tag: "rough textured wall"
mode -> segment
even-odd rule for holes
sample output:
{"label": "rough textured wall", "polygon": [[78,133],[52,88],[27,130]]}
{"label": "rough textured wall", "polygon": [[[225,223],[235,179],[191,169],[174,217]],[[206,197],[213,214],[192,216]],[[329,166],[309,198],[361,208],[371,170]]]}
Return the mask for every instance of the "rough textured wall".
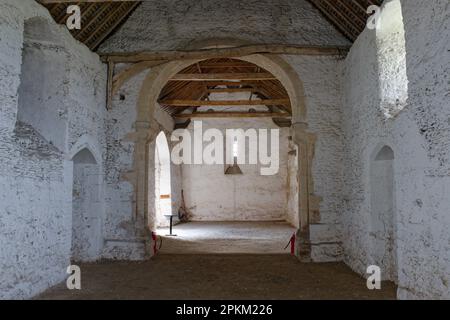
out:
{"label": "rough textured wall", "polygon": [[[203,132],[211,128],[220,130],[225,138],[226,129],[256,129],[279,129],[279,172],[274,175],[261,175],[260,168],[266,165],[238,164],[243,173],[242,175],[230,175],[223,173],[230,165],[218,164],[211,165],[205,164],[182,164],[182,177],[184,194],[187,208],[191,215],[191,221],[259,221],[286,220],[287,198],[288,191],[287,184],[287,161],[289,128],[278,128],[271,119],[236,119],[232,120],[222,119],[197,119],[202,121]],[[193,138],[193,122],[187,127]],[[203,148],[211,143],[205,142]],[[248,141],[246,156],[248,160]]]}
{"label": "rough textured wall", "polygon": [[398,297],[403,298],[449,298],[450,252],[449,241],[450,215],[450,203],[448,195],[450,190],[449,149],[450,140],[449,105],[449,57],[448,53],[450,4],[446,0],[427,1],[401,0],[406,42],[406,67],[408,79],[408,98],[406,107],[395,118],[388,120],[383,114],[379,80],[381,75],[388,77],[392,70],[384,68],[380,62],[375,31],[365,30],[355,43],[345,63],[343,82],[344,90],[343,106],[344,110],[345,156],[344,210],[341,221],[345,256],[345,262],[362,275],[373,261],[369,228],[371,219],[370,164],[371,156],[384,145],[389,145],[394,151],[394,188],[396,239],[398,267]]}
{"label": "rough textured wall", "polygon": [[439,297],[450,298],[450,177],[450,76],[450,2],[443,0],[435,0],[427,3],[417,0],[402,1],[405,29],[406,55],[406,65],[408,80],[408,106],[411,106],[412,115],[421,136],[422,148],[427,151],[428,160],[422,174],[413,180],[418,184],[413,188],[409,176],[404,185],[411,188],[402,200],[408,207],[400,214],[410,219],[410,223],[402,224],[402,231],[405,235],[400,247],[402,265],[399,296],[404,298],[419,297]]}
{"label": "rough textured wall", "polygon": [[218,1],[220,0],[156,1],[143,2],[119,30],[100,47],[101,52],[141,50],[171,50],[189,47],[197,41],[213,38],[231,39],[254,43],[273,43],[319,45],[348,45],[349,43],[311,4],[304,0],[294,1],[284,0]]}
{"label": "rough textured wall", "polygon": [[[27,298],[66,278],[66,269],[70,262],[72,223],[72,163],[69,159],[72,148],[82,135],[88,134],[92,138],[88,139],[101,157],[106,71],[98,57],[72,38],[67,30],[55,24],[46,10],[34,1],[28,0],[20,1],[2,0],[0,4],[0,73],[0,217],[0,298]],[[17,121],[18,103],[18,90],[20,83],[24,26],[24,21],[34,17],[40,17],[48,22],[49,27],[61,39],[61,45],[67,53],[66,70],[66,81],[53,93],[59,96],[54,99],[64,103],[53,111],[65,125],[55,133],[64,138],[57,149],[41,134],[28,124]],[[48,75],[41,81],[57,81]]]}
{"label": "rough textured wall", "polygon": [[402,10],[400,1],[387,2],[380,17],[379,25],[376,31],[377,37],[378,63],[380,67],[379,79],[381,103],[381,107],[386,117],[393,117],[404,108],[407,102],[408,94],[408,84],[406,66],[405,41],[405,35],[403,25]]}
{"label": "rough textured wall", "polygon": [[[26,23],[22,60],[20,83],[18,94],[18,108],[17,119],[22,122],[32,125],[44,138],[60,150],[64,150],[65,146],[65,132],[66,123],[64,118],[60,116],[64,111],[64,96],[58,93],[63,90],[64,84],[68,80],[66,69],[67,56],[63,46],[56,41],[52,42],[45,39],[42,42],[37,39],[29,38],[26,34],[29,29],[39,27],[40,22],[38,19],[37,23]],[[50,77],[55,81],[46,81]],[[46,38],[42,34],[41,37]]]}
{"label": "rough textured wall", "polygon": [[284,56],[298,74],[304,85],[307,113],[308,131],[317,135],[317,139],[312,167],[312,172],[314,183],[314,195],[321,197],[320,210],[320,219],[310,221],[310,233],[312,245],[312,256],[314,261],[331,261],[341,259],[342,253],[339,235],[339,224],[342,207],[343,144],[341,103],[341,84],[338,72],[343,61],[336,57],[306,57]]}
{"label": "rough textured wall", "polygon": [[[126,82],[114,97],[111,109],[108,113],[106,123],[106,138],[107,152],[105,160],[105,199],[106,209],[104,258],[117,259],[127,259],[138,260],[144,258],[144,242],[139,236],[135,226],[135,209],[134,188],[127,178],[127,174],[134,169],[134,143],[129,137],[135,130],[134,125],[137,120],[136,110],[137,102],[143,79],[151,70],[143,72]],[[148,187],[149,194],[148,199],[148,211],[149,217],[155,214],[154,191],[154,160],[155,145],[153,140],[149,142],[148,151],[149,158]],[[155,113],[155,126],[150,128],[154,139],[160,131],[164,131],[169,139],[174,124],[172,119],[165,111],[159,110]],[[181,174],[180,167],[172,164],[172,174],[171,179],[173,212],[177,213],[181,202]],[[125,66],[119,65],[116,72]]]}
{"label": "rough textured wall", "polygon": [[106,137],[107,153],[105,159],[105,202],[106,206],[105,235],[105,246],[103,255],[105,258],[128,259],[138,259],[143,257],[143,243],[136,238],[133,221],[134,215],[133,207],[134,191],[132,184],[125,179],[125,174],[133,168],[133,160],[134,144],[126,136],[135,130],[133,126],[136,119],[136,105],[141,83],[145,74],[141,74],[128,82],[114,98],[111,109],[108,113],[106,124]]}

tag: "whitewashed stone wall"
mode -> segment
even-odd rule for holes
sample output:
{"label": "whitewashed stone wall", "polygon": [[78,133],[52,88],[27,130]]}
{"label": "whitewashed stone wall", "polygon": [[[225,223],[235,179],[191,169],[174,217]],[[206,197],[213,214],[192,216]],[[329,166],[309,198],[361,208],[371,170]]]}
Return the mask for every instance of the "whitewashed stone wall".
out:
{"label": "whitewashed stone wall", "polygon": [[[140,260],[145,257],[144,239],[138,234],[140,230],[136,229],[134,187],[127,178],[127,174],[134,169],[134,142],[128,138],[135,130],[134,125],[137,120],[137,102],[143,79],[151,70],[143,72],[126,82],[114,97],[111,109],[108,113],[106,124],[106,143],[108,152],[105,161],[105,180],[106,184],[105,197],[106,210],[104,258],[113,259],[123,259]],[[154,150],[155,146],[154,141],[149,143],[148,150],[149,159],[148,166],[148,216],[155,216],[154,178]],[[181,173],[180,166],[172,165],[172,171],[171,180],[173,212],[177,214],[181,204]],[[160,131],[165,131],[170,144],[170,134],[173,130],[174,122],[168,114],[158,109],[155,113],[156,127],[150,128],[155,138]],[[118,65],[116,72],[125,66]]]}
{"label": "whitewashed stone wall", "polygon": [[[382,62],[375,31],[365,30],[356,42],[346,60],[343,72],[343,118],[345,138],[344,197],[344,208],[341,221],[345,262],[358,272],[364,274],[367,266],[373,263],[370,238],[370,160],[374,151],[387,144],[394,150],[394,184],[396,241],[398,266],[398,298],[450,298],[450,214],[450,172],[449,167],[450,123],[449,82],[448,78],[450,62],[448,53],[450,16],[450,3],[445,0],[422,1],[414,0],[401,1],[404,25],[406,49],[406,66],[408,81],[408,96],[406,106],[397,116],[389,120],[383,113],[380,80],[386,81],[393,71]],[[391,41],[398,41],[395,33]],[[397,78],[395,74],[391,81]]]}
{"label": "whitewashed stone wall", "polygon": [[[375,31],[366,30],[357,40],[345,61],[332,57],[283,57],[296,71],[304,84],[309,131],[318,135],[313,165],[314,195],[322,197],[319,220],[310,225],[313,261],[343,260],[357,272],[364,274],[367,266],[373,262],[370,232],[371,215],[370,162],[373,153],[386,144],[394,150],[395,216],[399,298],[450,298],[450,199],[450,152],[449,57],[448,53],[450,4],[447,0],[402,0],[408,86],[408,97],[402,111],[391,119],[384,116],[380,80],[399,79],[388,64],[380,64],[383,60]],[[129,136],[135,130],[137,97],[146,71],[128,81],[114,98],[112,110],[105,114],[105,68],[97,56],[72,38],[64,27],[56,26],[46,10],[31,0],[0,0],[0,209],[0,298],[27,298],[64,279],[71,255],[72,213],[72,156],[87,145],[99,161],[101,178],[99,214],[104,242],[102,257],[118,259],[143,259],[144,244],[134,225],[134,189],[125,177],[133,168],[134,145]],[[229,39],[253,43],[272,43],[340,45],[349,43],[307,1],[197,1],[190,4],[174,1],[145,1],[116,34],[101,47],[101,51],[122,51],[175,49],[193,47],[196,42],[212,39]],[[29,125],[16,125],[21,68],[24,20],[37,16],[46,19],[60,37],[68,58],[65,80],[58,95],[64,106],[55,111],[63,124],[62,141],[55,147]],[[174,208],[179,207],[183,173],[180,167],[173,166],[172,185]],[[173,123],[164,113],[156,112],[157,130],[171,131]],[[294,199],[285,208],[291,222]],[[200,20],[204,12],[213,12],[213,18]],[[389,43],[389,36],[382,41]]]}
{"label": "whitewashed stone wall", "polygon": [[[27,298],[65,279],[67,267],[70,263],[71,253],[72,215],[72,166],[71,157],[82,136],[101,157],[104,151],[102,147],[104,138],[103,121],[105,110],[105,85],[106,71],[98,57],[81,44],[75,41],[64,27],[56,25],[46,9],[31,0],[14,1],[10,0],[1,0],[0,5],[0,181],[0,298]],[[56,148],[30,125],[17,123],[18,93],[21,71],[24,21],[34,17],[40,17],[48,22],[50,29],[61,39],[61,45],[67,54],[65,81],[57,84],[56,99],[61,102],[54,111],[63,126],[52,133],[63,138]],[[45,81],[51,82],[59,80],[46,73]],[[99,217],[104,213],[98,212]]]}
{"label": "whitewashed stone wall", "polygon": [[232,0],[225,1],[217,0],[183,1],[172,0],[166,1],[148,0],[143,2],[120,29],[100,47],[100,52],[107,52],[139,50],[170,50],[190,47],[201,41],[213,38],[229,39],[255,43],[278,43],[320,45],[350,45],[349,41],[344,37],[306,0],[293,1],[287,0],[252,0],[248,1]]}
{"label": "whitewashed stone wall", "polygon": [[308,57],[284,56],[283,58],[295,69],[304,85],[307,114],[308,131],[317,135],[317,139],[312,167],[312,173],[314,184],[314,195],[321,197],[320,210],[320,220],[310,224],[310,234],[312,245],[312,257],[314,261],[333,261],[341,259],[342,252],[339,234],[339,225],[342,206],[343,142],[341,104],[341,84],[339,74],[340,66],[343,61],[337,57]]}
{"label": "whitewashed stone wall", "polygon": [[[193,221],[274,221],[287,219],[287,198],[288,194],[287,177],[288,137],[290,133],[289,128],[278,128],[271,119],[199,119],[195,120],[201,122],[203,132],[209,129],[217,129],[222,132],[224,139],[224,151],[225,145],[226,129],[234,129],[253,130],[266,129],[270,135],[270,129],[279,130],[279,168],[277,173],[273,175],[261,175],[261,167],[268,167],[264,164],[248,164],[249,152],[248,142],[246,142],[246,152],[247,164],[238,164],[243,174],[234,175],[224,174],[229,165],[223,164],[182,164],[182,178],[186,204]],[[192,121],[188,128],[192,138],[194,136]],[[203,148],[210,144],[205,142]]]}
{"label": "whitewashed stone wall", "polygon": [[141,82],[143,75],[130,80],[114,98],[111,109],[108,113],[106,124],[106,138],[107,152],[105,160],[105,202],[106,206],[105,237],[104,258],[129,259],[138,259],[143,257],[144,249],[143,242],[136,239],[133,221],[133,204],[134,190],[132,184],[124,178],[127,172],[131,171],[133,167],[133,160],[134,144],[127,139],[127,134],[134,131],[134,124],[136,120],[136,104]]}

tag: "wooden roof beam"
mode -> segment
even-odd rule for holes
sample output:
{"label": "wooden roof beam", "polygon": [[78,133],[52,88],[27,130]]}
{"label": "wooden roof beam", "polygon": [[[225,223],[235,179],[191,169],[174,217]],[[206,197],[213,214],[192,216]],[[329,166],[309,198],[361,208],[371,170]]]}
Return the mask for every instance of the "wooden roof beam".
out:
{"label": "wooden roof beam", "polygon": [[315,56],[319,55],[328,56],[342,55],[348,53],[349,47],[345,46],[311,46],[289,45],[248,45],[226,48],[200,49],[202,50],[184,51],[177,50],[171,51],[160,51],[126,52],[101,54],[103,61],[126,62],[138,62],[145,61],[168,60],[184,60],[207,59],[217,58],[240,57],[255,54],[275,54],[298,55],[306,55]]}
{"label": "wooden roof beam", "polygon": [[180,114],[175,114],[174,117],[177,118],[185,118],[183,119],[190,118],[288,118],[292,116],[287,113],[265,112],[194,112],[196,113]]}
{"label": "wooden roof beam", "polygon": [[258,92],[258,89],[256,89],[252,87],[253,88],[219,88],[207,89],[207,92],[210,93],[234,93],[251,92],[255,93]]}
{"label": "wooden roof beam", "polygon": [[221,100],[223,101],[217,100],[212,101],[204,100],[187,100],[175,99],[173,100],[160,100],[159,103],[163,105],[167,105],[175,107],[191,107],[198,106],[196,107],[207,106],[241,106],[274,105],[286,105],[290,104],[290,99],[274,99],[252,100]]}
{"label": "wooden roof beam", "polygon": [[203,74],[197,73],[192,74],[177,74],[171,78],[171,81],[175,80],[180,81],[196,81],[215,80],[219,81],[224,80],[234,80],[247,81],[274,80],[276,79],[272,74],[268,73],[201,73]]}
{"label": "wooden roof beam", "polygon": [[[78,2],[95,3],[99,3],[118,2],[132,2],[141,1],[139,0],[82,0]],[[40,3],[45,4],[53,4],[68,3],[72,3],[75,1],[73,0],[38,0]]]}

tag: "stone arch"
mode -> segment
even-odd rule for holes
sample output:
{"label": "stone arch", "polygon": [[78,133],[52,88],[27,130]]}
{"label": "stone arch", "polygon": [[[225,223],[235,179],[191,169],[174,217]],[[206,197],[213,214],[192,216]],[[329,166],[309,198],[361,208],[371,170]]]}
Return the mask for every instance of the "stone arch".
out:
{"label": "stone arch", "polygon": [[[254,54],[256,55],[245,56],[235,58],[253,63],[269,71],[280,81],[287,91],[292,105],[292,114],[293,124],[301,124],[306,126],[306,114],[307,112],[303,84],[295,71],[287,62],[277,55],[272,55]],[[170,78],[185,68],[203,59],[176,61],[154,67],[150,73],[146,76],[142,84],[138,100],[137,119],[141,121],[151,122],[157,103],[158,98],[161,91]]]}
{"label": "stone arch", "polygon": [[91,136],[87,134],[82,136],[73,144],[73,145],[68,153],[68,158],[72,160],[77,153],[84,149],[87,149],[91,153],[95,160],[97,164],[101,166],[102,162],[102,159],[100,149],[97,145],[96,140]]}
{"label": "stone arch", "polygon": [[[307,111],[303,84],[298,75],[291,65],[277,55],[257,54],[237,58],[260,66],[273,74],[280,81],[287,91],[292,104],[292,131],[293,141],[298,147],[299,154],[298,161],[299,191],[299,214],[300,228],[298,232],[299,251],[297,253],[303,261],[310,261],[309,217],[312,210],[318,216],[319,198],[313,195],[313,182],[311,170],[316,138],[314,134],[307,132]],[[140,217],[144,217],[143,225],[147,227],[151,225],[148,220],[148,207],[147,202],[148,186],[148,142],[153,140],[158,133],[159,124],[154,120],[154,114],[158,104],[159,94],[167,82],[176,74],[185,68],[203,59],[173,61],[166,64],[154,66],[146,76],[142,84],[137,103],[137,120],[135,124],[136,131],[133,135],[136,144],[135,151],[135,166],[134,171],[136,194],[136,216],[139,221]],[[208,40],[208,44],[204,42],[195,49],[207,48],[212,46],[221,47],[230,46],[230,42],[226,43],[221,43],[216,40]],[[148,238],[151,230],[147,229],[144,233]],[[137,229],[143,226],[138,221]],[[147,247],[147,255],[151,249]],[[311,203],[316,204],[311,207]]]}

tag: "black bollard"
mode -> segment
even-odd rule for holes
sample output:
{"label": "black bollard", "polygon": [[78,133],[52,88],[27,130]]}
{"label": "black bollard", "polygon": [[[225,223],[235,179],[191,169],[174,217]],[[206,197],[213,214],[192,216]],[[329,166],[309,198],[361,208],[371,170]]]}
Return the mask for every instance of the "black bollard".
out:
{"label": "black bollard", "polygon": [[173,215],[170,215],[169,217],[170,225],[169,229],[170,231],[168,235],[165,236],[177,236],[177,235],[172,233],[173,225]]}

